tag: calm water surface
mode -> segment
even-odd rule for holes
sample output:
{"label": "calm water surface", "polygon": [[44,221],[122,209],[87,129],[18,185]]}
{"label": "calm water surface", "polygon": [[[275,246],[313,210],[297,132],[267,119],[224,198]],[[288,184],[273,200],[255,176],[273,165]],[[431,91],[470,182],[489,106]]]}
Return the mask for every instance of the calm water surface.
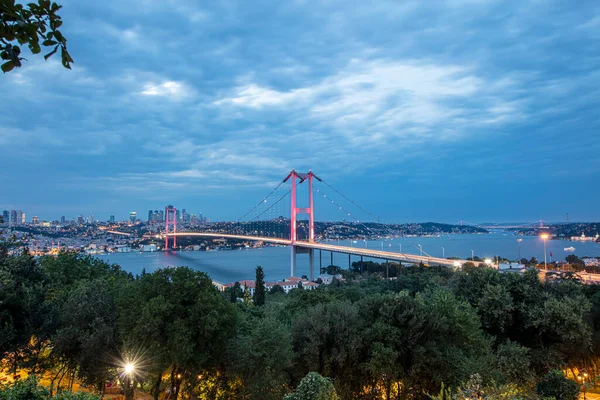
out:
{"label": "calm water surface", "polygon": [[[286,247],[266,247],[257,249],[213,251],[206,252],[202,251],[159,252],[149,253],[114,253],[99,257],[104,260],[121,265],[126,271],[138,274],[145,268],[147,272],[169,266],[187,266],[208,273],[212,279],[224,283],[247,279],[254,279],[254,270],[257,265],[263,266],[267,280],[280,280],[290,275],[289,267],[290,249]],[[496,233],[480,235],[447,235],[440,237],[402,238],[379,241],[367,241],[366,246],[373,249],[383,249],[387,251],[400,251],[400,247],[404,253],[420,254],[418,245],[422,245],[423,253],[442,258],[442,247],[445,257],[457,256],[464,259],[471,256],[471,249],[476,256],[483,258],[498,255],[511,259],[517,259],[519,255],[518,238],[523,240],[520,244],[521,257],[529,258],[534,256],[540,260],[544,259],[544,247],[541,238],[528,236],[518,237],[508,233]],[[577,242],[557,240],[549,240],[547,244],[548,262],[552,251],[553,260],[564,259],[569,253],[563,248],[575,247],[575,254],[579,256],[600,256],[600,244],[589,242]],[[300,253],[297,257],[297,275],[308,274],[308,256]],[[334,264],[346,268],[348,264],[348,255],[333,254]],[[352,242],[347,240],[338,242],[344,246],[365,247],[365,241]],[[331,260],[329,252],[321,252],[322,266],[328,266]],[[319,251],[315,255],[316,273],[320,262]],[[350,261],[359,261],[361,257],[352,257]]]}

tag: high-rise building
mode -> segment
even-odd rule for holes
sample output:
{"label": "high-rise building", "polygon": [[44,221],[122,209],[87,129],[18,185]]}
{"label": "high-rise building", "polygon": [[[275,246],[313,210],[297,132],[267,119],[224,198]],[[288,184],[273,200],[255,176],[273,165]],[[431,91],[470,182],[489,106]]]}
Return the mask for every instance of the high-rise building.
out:
{"label": "high-rise building", "polygon": [[115,221],[115,217],[114,215],[110,215],[109,220],[110,223],[114,223]]}
{"label": "high-rise building", "polygon": [[177,221],[180,221],[181,219],[181,213],[179,209],[176,209],[176,217]]}
{"label": "high-rise building", "polygon": [[154,219],[154,214],[153,210],[149,210],[148,213],[148,222],[152,222]]}
{"label": "high-rise building", "polygon": [[10,213],[10,220],[9,222],[11,226],[13,226],[20,225],[22,217],[22,211],[20,210],[11,210]]}
{"label": "high-rise building", "polygon": [[3,213],[3,221],[5,224],[9,224],[10,220],[10,212],[8,210],[4,210]]}
{"label": "high-rise building", "polygon": [[160,222],[164,222],[165,220],[164,212],[165,211],[161,210],[159,211],[158,212],[158,216],[157,220]]}
{"label": "high-rise building", "polygon": [[137,219],[137,213],[135,211],[131,211],[129,214],[129,218],[130,222],[135,223]]}
{"label": "high-rise building", "polygon": [[20,216],[21,220],[21,224],[25,224],[26,222],[26,217],[25,213],[20,210],[18,211],[21,213]]}
{"label": "high-rise building", "polygon": [[66,222],[66,218],[65,216],[61,216],[60,222],[61,224],[65,224]]}
{"label": "high-rise building", "polygon": [[82,215],[78,215],[77,220],[77,224],[80,225],[84,224],[84,219]]}
{"label": "high-rise building", "polygon": [[38,216],[34,216],[32,219],[32,223],[33,225],[37,225],[39,223],[39,219]]}

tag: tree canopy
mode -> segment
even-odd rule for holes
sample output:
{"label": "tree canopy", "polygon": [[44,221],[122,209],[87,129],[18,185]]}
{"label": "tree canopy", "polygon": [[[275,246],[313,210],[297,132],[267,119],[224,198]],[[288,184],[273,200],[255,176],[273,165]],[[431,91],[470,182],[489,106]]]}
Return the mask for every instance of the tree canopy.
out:
{"label": "tree canopy", "polygon": [[59,29],[62,25],[62,20],[58,13],[62,6],[48,0],[40,0],[36,3],[20,4],[13,0],[0,0],[0,59],[4,61],[0,66],[1,70],[5,73],[22,66],[22,61],[25,60],[20,46],[27,45],[32,54],[39,54],[44,47],[50,50],[43,56],[46,60],[60,50],[62,65],[69,70],[73,61],[67,49],[67,40]]}
{"label": "tree canopy", "polygon": [[[137,373],[131,377],[132,387],[144,387],[157,400],[168,393],[172,399],[189,398],[304,399],[312,393],[325,399],[426,398],[440,392],[439,398],[519,398],[541,396],[575,396],[574,382],[563,375],[547,375],[550,370],[566,370],[571,377],[584,370],[592,377],[600,376],[600,287],[571,280],[540,281],[536,271],[503,274],[489,268],[471,266],[456,272],[443,268],[418,266],[401,268],[394,280],[382,279],[392,266],[370,264],[343,273],[346,279],[311,290],[293,289],[288,295],[279,290],[264,292],[264,304],[250,298],[249,290],[235,287],[221,294],[206,274],[186,267],[166,268],[135,276],[97,259],[69,253],[35,259],[25,251],[0,245],[0,367],[10,375],[43,374],[50,380],[46,399],[73,388],[76,381],[87,385],[90,391],[101,394],[105,383],[121,379],[125,362],[134,362]],[[0,391],[34,390],[39,384],[23,380]],[[257,269],[257,282],[265,277]]]}

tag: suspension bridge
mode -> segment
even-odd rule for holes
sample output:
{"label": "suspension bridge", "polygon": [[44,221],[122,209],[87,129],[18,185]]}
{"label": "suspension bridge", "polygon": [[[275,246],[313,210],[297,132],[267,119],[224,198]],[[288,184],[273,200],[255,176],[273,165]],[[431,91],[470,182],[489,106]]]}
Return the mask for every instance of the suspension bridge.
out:
{"label": "suspension bridge", "polygon": [[[320,266],[322,267],[322,251],[329,252],[333,263],[333,253],[341,253],[350,256],[358,256],[389,261],[455,267],[470,261],[432,257],[420,249],[420,255],[406,253],[336,245],[316,240],[315,229],[315,194],[324,203],[328,203],[344,214],[344,220],[349,219],[357,226],[367,231],[372,229],[346,209],[340,202],[324,192],[324,188],[317,187],[317,183],[331,190],[352,206],[372,217],[374,216],[310,171],[306,173],[300,173],[292,170],[269,195],[264,198],[236,222],[213,224],[199,231],[177,231],[177,209],[168,205],[165,210],[165,229],[164,234],[165,250],[177,248],[177,237],[197,237],[251,241],[261,242],[290,247],[290,273],[292,277],[296,276],[297,254],[307,254],[309,263],[309,279],[314,279],[315,251],[319,251]],[[299,215],[308,216],[308,220],[298,220]],[[397,234],[389,229],[388,235],[393,236]],[[283,215],[290,215],[288,219]]]}
{"label": "suspension bridge", "polygon": [[[481,224],[473,223],[461,220],[457,223],[461,226],[468,226],[480,228],[488,230],[499,229],[531,229],[535,228],[540,229],[548,229],[549,227],[548,222],[543,220],[529,222],[524,224]],[[546,222],[546,225],[543,224]]]}

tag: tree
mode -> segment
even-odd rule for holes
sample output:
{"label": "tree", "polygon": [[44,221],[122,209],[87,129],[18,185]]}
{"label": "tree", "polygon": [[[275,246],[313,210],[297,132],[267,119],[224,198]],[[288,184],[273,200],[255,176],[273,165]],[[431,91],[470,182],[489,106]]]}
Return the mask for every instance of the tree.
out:
{"label": "tree", "polygon": [[110,370],[114,365],[114,360],[118,358],[117,315],[115,302],[109,292],[108,285],[103,281],[81,282],[77,288],[72,291],[60,309],[60,325],[53,339],[53,352],[64,364],[71,373],[71,383],[76,374],[84,383],[96,386],[97,390],[102,391],[106,380],[110,378]]}
{"label": "tree", "polygon": [[171,393],[191,392],[198,375],[218,370],[223,366],[228,341],[235,333],[235,307],[224,299],[206,274],[184,267],[157,270],[134,281],[131,288],[119,299],[119,319],[121,335],[125,340],[126,349],[144,349],[143,361],[149,364],[146,371],[153,381],[153,397],[158,400],[163,374],[169,372]]}
{"label": "tree", "polygon": [[578,399],[580,390],[579,385],[575,382],[566,378],[561,370],[553,370],[536,385],[536,391],[540,396],[548,398],[554,398],[557,400],[574,400]]}
{"label": "tree", "polygon": [[334,386],[330,379],[322,377],[321,375],[315,372],[310,372],[303,378],[294,393],[286,396],[283,400],[339,400],[340,398],[337,394]]}
{"label": "tree", "polygon": [[264,274],[262,266],[256,266],[256,270],[255,289],[253,299],[255,305],[260,306],[264,305],[265,301],[265,291]]}
{"label": "tree", "polygon": [[0,58],[5,62],[0,66],[4,74],[22,65],[22,52],[19,46],[27,44],[32,54],[40,54],[42,45],[53,49],[43,57],[47,60],[60,49],[61,53],[62,65],[70,70],[73,60],[67,50],[67,41],[59,29],[62,25],[61,17],[56,13],[63,7],[49,0],[38,0],[38,3],[30,3],[26,5],[19,4],[12,0],[1,0],[0,5]]}
{"label": "tree", "polygon": [[7,249],[4,245],[0,245],[0,359],[6,359],[14,373],[18,367],[29,366],[34,373],[37,367],[39,353],[46,342],[53,328],[54,314],[52,307],[46,300],[48,277],[32,256],[24,249],[16,255],[9,255]]}
{"label": "tree", "polygon": [[293,352],[292,350],[290,329],[288,325],[279,321],[271,316],[255,315],[255,311],[247,311],[252,309],[247,310],[240,318],[239,331],[231,346],[229,359],[233,360],[233,368],[235,375],[242,380],[242,392],[252,398],[270,400],[280,400],[287,391],[290,380],[290,371],[292,367]]}
{"label": "tree", "polygon": [[236,281],[233,287],[231,287],[230,292],[230,302],[235,303],[237,303],[237,300],[241,293],[241,287],[240,283]]}
{"label": "tree", "polygon": [[275,294],[280,293],[285,294],[285,291],[281,285],[276,284],[270,289],[269,294]]}
{"label": "tree", "polygon": [[568,262],[567,263],[574,265],[584,265],[584,262],[578,256],[574,254],[570,254],[564,259]]}
{"label": "tree", "polygon": [[334,379],[340,395],[346,398],[356,398],[355,394],[361,390],[365,382],[364,374],[361,370],[360,355],[365,342],[362,332],[363,324],[356,307],[349,302],[334,301],[327,304],[320,303],[313,307],[309,307],[292,322],[292,337],[296,360],[295,372],[302,377],[309,372],[314,371]]}

